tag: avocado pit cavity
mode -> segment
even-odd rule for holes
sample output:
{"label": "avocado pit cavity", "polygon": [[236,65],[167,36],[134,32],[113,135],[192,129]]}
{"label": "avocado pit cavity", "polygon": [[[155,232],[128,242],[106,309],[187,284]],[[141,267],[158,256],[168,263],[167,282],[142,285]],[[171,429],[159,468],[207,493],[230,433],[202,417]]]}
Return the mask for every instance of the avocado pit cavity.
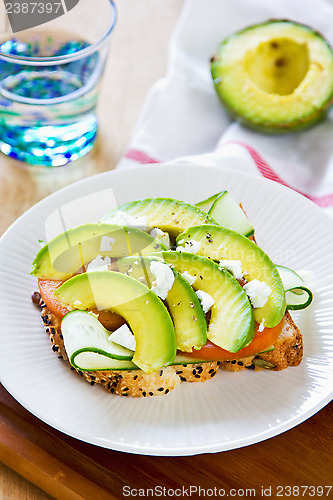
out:
{"label": "avocado pit cavity", "polygon": [[250,79],[263,91],[270,94],[288,95],[293,93],[298,87],[305,77],[309,69],[309,57],[307,43],[299,43],[287,38],[281,38],[260,43],[253,50],[249,50],[245,57],[245,69]]}

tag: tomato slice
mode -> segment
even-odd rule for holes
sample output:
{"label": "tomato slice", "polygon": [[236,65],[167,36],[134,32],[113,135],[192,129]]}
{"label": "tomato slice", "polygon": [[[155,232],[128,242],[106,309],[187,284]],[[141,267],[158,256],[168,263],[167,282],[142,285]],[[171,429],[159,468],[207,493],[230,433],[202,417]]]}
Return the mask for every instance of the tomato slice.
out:
{"label": "tomato slice", "polygon": [[259,353],[272,346],[277,340],[282,330],[284,319],[278,325],[273,328],[265,328],[261,333],[258,329],[260,325],[256,325],[255,336],[250,344],[236,353],[232,353],[223,349],[209,341],[199,350],[194,350],[190,353],[183,353],[187,356],[209,361],[225,361],[239,359]]}
{"label": "tomato slice", "polygon": [[42,299],[53,314],[55,314],[58,318],[62,318],[68,311],[68,310],[56,297],[54,293],[57,288],[63,283],[62,281],[48,280],[43,280],[39,279],[38,284]]}
{"label": "tomato slice", "polygon": [[[68,310],[55,295],[55,290],[64,282],[53,280],[43,280],[39,279],[38,284],[42,299],[53,314],[59,318],[62,318],[68,311]],[[98,314],[98,318],[105,328],[109,330],[114,330],[120,327],[125,321],[122,317],[117,314],[110,311],[99,311],[96,309],[92,309],[92,312]]]}

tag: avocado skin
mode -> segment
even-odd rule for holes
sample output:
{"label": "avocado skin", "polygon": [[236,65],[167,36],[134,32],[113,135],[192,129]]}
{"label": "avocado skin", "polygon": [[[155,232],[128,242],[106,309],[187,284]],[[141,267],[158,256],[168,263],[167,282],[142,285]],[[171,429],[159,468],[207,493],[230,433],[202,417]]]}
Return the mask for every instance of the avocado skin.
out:
{"label": "avocado skin", "polygon": [[[252,31],[265,26],[272,26],[283,23],[292,26],[300,26],[319,39],[323,44],[331,53],[333,61],[333,49],[320,32],[307,25],[295,22],[285,19],[271,19],[265,22],[252,25],[229,36],[219,44],[216,54],[210,59],[210,68],[214,86],[218,97],[230,117],[235,119],[245,126],[263,133],[272,134],[282,134],[290,132],[296,132],[313,126],[325,118],[328,110],[333,103],[333,87],[321,104],[321,106],[313,111],[300,117],[296,117],[284,122],[264,121],[259,115],[253,120],[248,119],[247,117],[237,111],[224,96],[219,87],[219,81],[222,77],[220,70],[219,62],[223,56],[223,51],[226,45],[233,40],[242,36]],[[269,101],[266,105],[269,106]]]}
{"label": "avocado skin", "polygon": [[293,122],[292,124],[288,123],[276,125],[278,124],[273,125],[270,123],[261,122],[261,124],[248,120],[243,116],[236,112],[222,96],[218,94],[220,100],[228,114],[231,118],[236,120],[244,126],[252,130],[254,130],[267,135],[282,135],[288,133],[296,132],[313,127],[326,118],[328,109],[330,108],[333,103],[333,92],[324,105],[323,109],[315,113],[307,115],[308,116]]}
{"label": "avocado skin", "polygon": [[201,244],[198,254],[212,259],[218,261],[223,259],[240,260],[242,264],[242,270],[247,272],[246,276],[248,280],[257,279],[260,281],[265,281],[267,285],[271,287],[272,292],[265,306],[263,307],[254,309],[254,318],[259,325],[265,319],[265,327],[272,328],[277,325],[282,319],[285,313],[286,307],[286,301],[284,287],[276,267],[266,253],[252,241],[244,236],[229,229],[221,227],[206,225],[208,226],[198,226],[190,228],[177,238],[177,242],[189,240],[201,242]]}
{"label": "avocado skin", "polygon": [[169,314],[162,301],[142,283],[130,277],[117,272],[109,271],[96,271],[75,276],[63,283],[56,291],[56,297],[72,309],[76,300],[81,302],[80,309],[90,309],[96,307],[100,310],[109,309],[124,317],[131,328],[136,340],[136,349],[132,361],[147,374],[158,370],[173,363],[176,355],[176,338],[173,324]]}

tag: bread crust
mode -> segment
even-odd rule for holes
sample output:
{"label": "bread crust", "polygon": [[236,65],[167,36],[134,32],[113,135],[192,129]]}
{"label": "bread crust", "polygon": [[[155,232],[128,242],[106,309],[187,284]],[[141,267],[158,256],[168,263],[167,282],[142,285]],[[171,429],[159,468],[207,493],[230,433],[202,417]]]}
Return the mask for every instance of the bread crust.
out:
{"label": "bread crust", "polygon": [[221,363],[221,368],[230,371],[240,371],[246,369],[256,370],[263,369],[271,369],[277,371],[282,370],[290,366],[298,366],[301,362],[303,355],[303,341],[301,333],[299,329],[294,322],[289,312],[287,310],[283,319],[282,330],[278,339],[274,346],[273,350],[244,358]]}
{"label": "bread crust", "polygon": [[[303,342],[301,334],[288,311],[284,315],[282,331],[272,351],[251,356],[237,360],[178,365],[165,367],[158,372],[147,374],[140,370],[131,370],[113,371],[109,370],[99,371],[83,371],[70,367],[92,385],[101,384],[109,393],[123,396],[142,397],[163,395],[167,394],[182,382],[204,382],[214,377],[219,368],[230,371],[254,370],[269,369],[277,371],[284,369],[290,366],[298,366],[302,360],[303,350]],[[61,321],[41,302],[42,318],[46,332],[49,336],[52,346],[52,350],[57,353],[58,357],[68,361],[60,325]]]}

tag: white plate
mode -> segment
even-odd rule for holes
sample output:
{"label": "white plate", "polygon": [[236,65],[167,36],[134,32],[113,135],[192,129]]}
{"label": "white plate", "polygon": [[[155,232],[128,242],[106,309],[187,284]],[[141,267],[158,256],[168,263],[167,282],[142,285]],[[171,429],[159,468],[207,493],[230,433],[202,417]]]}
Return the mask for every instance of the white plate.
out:
{"label": "white plate", "polygon": [[[84,441],[115,450],[152,455],[186,455],[227,450],[251,444],[274,436],[293,427],[311,416],[331,400],[333,384],[333,221],[311,202],[285,187],[264,179],[218,168],[183,165],[158,165],[105,173],[79,182],[57,192],[34,206],[12,225],[0,240],[0,375],[2,384],[29,411],[58,430]],[[196,202],[222,189],[228,189],[244,207],[254,225],[258,242],[270,255],[275,262],[299,269],[314,270],[315,299],[311,307],[294,315],[304,337],[304,360],[300,366],[279,372],[242,372],[237,374],[220,371],[214,379],[206,383],[184,384],[166,396],[150,398],[124,398],[108,395],[102,387],[89,385],[51,351],[49,340],[43,329],[38,311],[31,303],[31,292],[37,288],[35,279],[29,275],[32,261],[39,248],[38,239],[45,239],[45,231],[61,232],[64,222],[68,226],[88,221],[95,221],[114,204],[113,193],[118,204],[145,197],[164,196]]]}

